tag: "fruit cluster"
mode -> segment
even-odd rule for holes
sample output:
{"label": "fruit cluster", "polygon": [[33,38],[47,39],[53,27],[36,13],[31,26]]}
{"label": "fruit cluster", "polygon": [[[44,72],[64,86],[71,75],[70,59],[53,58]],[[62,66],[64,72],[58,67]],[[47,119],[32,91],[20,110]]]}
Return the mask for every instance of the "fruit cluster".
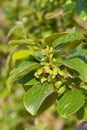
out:
{"label": "fruit cluster", "polygon": [[35,73],[35,77],[39,79],[41,83],[43,83],[47,81],[47,82],[51,83],[52,82],[53,83],[56,90],[58,90],[58,93],[63,90],[64,92],[65,90],[65,88],[63,87],[60,88],[61,85],[62,87],[63,81],[62,79],[64,79],[65,75],[63,71],[58,67],[56,60],[53,56],[54,56],[53,48],[51,47],[50,49],[47,45],[47,48],[43,50],[42,49],[43,56],[42,60],[40,64],[41,64],[41,68],[37,69],[37,71]]}

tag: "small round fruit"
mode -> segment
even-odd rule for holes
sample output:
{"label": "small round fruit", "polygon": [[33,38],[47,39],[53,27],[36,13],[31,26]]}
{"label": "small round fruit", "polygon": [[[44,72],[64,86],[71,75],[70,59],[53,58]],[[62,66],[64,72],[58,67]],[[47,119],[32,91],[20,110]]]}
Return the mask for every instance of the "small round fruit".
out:
{"label": "small round fruit", "polygon": [[62,85],[62,81],[57,81],[55,84],[55,86],[57,89]]}

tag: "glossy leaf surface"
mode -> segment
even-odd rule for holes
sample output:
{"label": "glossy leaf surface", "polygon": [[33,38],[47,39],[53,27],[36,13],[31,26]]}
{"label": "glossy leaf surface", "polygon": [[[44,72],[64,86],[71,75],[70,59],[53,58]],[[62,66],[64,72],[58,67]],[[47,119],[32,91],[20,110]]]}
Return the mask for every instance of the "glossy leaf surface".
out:
{"label": "glossy leaf surface", "polygon": [[87,82],[87,45],[80,45],[82,46],[78,46],[76,49],[75,48],[69,56],[68,56],[64,63],[69,67],[79,72],[81,79],[85,82]]}
{"label": "glossy leaf surface", "polygon": [[38,84],[34,86],[27,91],[24,96],[24,103],[25,107],[29,113],[33,114],[31,115],[35,115],[39,113],[40,113],[45,110],[51,105],[52,105],[54,101],[55,101],[57,97],[57,93],[53,91],[53,86],[51,84],[45,83],[43,84]]}
{"label": "glossy leaf surface", "polygon": [[64,117],[65,118],[66,118],[75,113],[83,106],[84,102],[84,97],[83,93],[79,90],[78,89],[75,89],[71,90],[68,92],[61,98],[60,99],[57,104],[57,109],[60,115]]}

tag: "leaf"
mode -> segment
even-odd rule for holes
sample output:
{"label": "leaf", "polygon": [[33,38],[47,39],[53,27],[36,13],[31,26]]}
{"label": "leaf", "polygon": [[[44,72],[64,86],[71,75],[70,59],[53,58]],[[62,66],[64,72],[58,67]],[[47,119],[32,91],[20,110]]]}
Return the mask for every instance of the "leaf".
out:
{"label": "leaf", "polygon": [[23,84],[25,84],[34,78],[34,75],[35,71],[30,71],[30,72],[22,76],[18,81],[18,83],[25,85]]}
{"label": "leaf", "polygon": [[35,71],[32,71],[28,73],[19,79],[18,82],[19,83],[23,85],[29,85],[27,86],[31,85],[34,85],[40,82],[38,81],[37,80],[34,76]]}
{"label": "leaf", "polygon": [[[87,13],[84,11],[82,11],[79,15],[80,19],[83,19],[81,20],[86,21],[87,19]],[[79,20],[78,19],[78,21],[79,21]]]}
{"label": "leaf", "polygon": [[64,45],[65,45],[70,42],[71,42],[71,43],[75,41],[79,41],[84,39],[84,36],[82,34],[75,32],[76,33],[72,33],[66,34],[60,37],[53,42],[53,47],[55,48],[59,48]]}
{"label": "leaf", "polygon": [[35,44],[34,40],[30,39],[22,39],[18,40],[14,40],[8,41],[10,42],[7,44],[11,45],[9,44],[14,45],[35,45]]}
{"label": "leaf", "polygon": [[69,22],[70,16],[71,16],[73,11],[75,7],[75,3],[73,1],[72,3],[66,4],[64,6],[63,11],[62,18],[65,24],[67,24],[68,20]]}
{"label": "leaf", "polygon": [[77,113],[76,115],[79,120],[87,120],[87,103],[82,107],[81,108]]}
{"label": "leaf", "polygon": [[62,96],[62,99],[61,97],[57,104],[57,109],[60,115],[64,117],[65,118],[67,118],[71,115],[75,113],[83,106],[85,98],[84,100],[84,96],[81,90],[76,89],[72,89],[74,90],[71,90],[68,92],[63,95],[65,96]]}
{"label": "leaf", "polygon": [[39,84],[35,85],[26,92],[24,96],[24,103],[25,107],[27,110],[27,111],[33,115],[39,114],[40,113],[47,109],[50,105],[52,105],[54,101],[55,101],[57,97],[57,93],[53,91],[53,86],[51,84],[45,83],[43,84]]}
{"label": "leaf", "polygon": [[75,9],[76,7],[76,11],[79,15],[83,10],[87,15],[87,0],[77,0],[76,2],[76,6]]}
{"label": "leaf", "polygon": [[[84,44],[84,43],[80,45],[75,48],[70,54],[67,59],[68,59],[76,57],[85,57],[83,58],[82,59],[86,60],[84,59],[87,58],[87,44]],[[85,61],[85,62],[86,62],[87,61]]]}
{"label": "leaf", "polygon": [[37,78],[34,78],[32,79],[25,84],[26,85],[34,85],[39,83],[40,82],[35,79]]}
{"label": "leaf", "polygon": [[28,57],[31,53],[29,50],[19,50],[15,52],[12,54],[12,59],[13,61],[21,59]]}
{"label": "leaf", "polygon": [[8,79],[7,85],[9,89],[11,87],[13,83],[19,79],[24,75],[39,67],[39,64],[33,61],[29,61],[28,60],[21,62],[19,65],[12,70]]}
{"label": "leaf", "polygon": [[80,74],[81,79],[85,82],[87,82],[87,64],[85,64],[83,60],[79,58],[71,58],[73,59],[66,60],[65,63],[66,65],[72,69],[73,69],[79,72]]}
{"label": "leaf", "polygon": [[52,45],[52,44],[54,41],[55,40],[60,37],[66,34],[67,34],[67,32],[64,32],[60,33],[56,33],[49,36],[44,39],[44,40],[47,44]]}
{"label": "leaf", "polygon": [[87,19],[87,0],[77,0],[76,3],[75,9],[77,14],[78,14],[81,19],[86,21]]}
{"label": "leaf", "polygon": [[87,45],[83,45],[79,46],[71,52],[71,53],[64,62],[64,64],[71,68],[72,69],[73,69],[79,72],[81,79],[85,82],[87,82]]}

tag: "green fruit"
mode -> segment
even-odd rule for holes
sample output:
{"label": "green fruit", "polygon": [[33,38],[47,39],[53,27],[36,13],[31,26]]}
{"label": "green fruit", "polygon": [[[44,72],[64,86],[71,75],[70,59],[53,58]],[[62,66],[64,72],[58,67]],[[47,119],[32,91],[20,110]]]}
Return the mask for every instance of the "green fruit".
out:
{"label": "green fruit", "polygon": [[42,73],[42,68],[41,68],[37,70],[38,71],[34,73],[36,74],[34,74],[36,78],[40,78],[39,77]]}
{"label": "green fruit", "polygon": [[43,68],[47,71],[45,72],[51,74],[52,73],[52,69],[51,71],[50,66],[44,66]]}
{"label": "green fruit", "polygon": [[36,78],[39,78],[38,73],[36,71],[34,75]]}
{"label": "green fruit", "polygon": [[43,82],[47,81],[47,78],[43,77],[41,79],[41,83],[45,83]]}
{"label": "green fruit", "polygon": [[51,82],[52,80],[51,76],[49,74],[48,78],[48,82]]}
{"label": "green fruit", "polygon": [[57,68],[56,66],[53,70],[53,74],[52,72],[53,75],[57,75]]}
{"label": "green fruit", "polygon": [[53,47],[50,47],[49,49],[49,53],[53,53],[54,49],[53,51]]}
{"label": "green fruit", "polygon": [[58,75],[65,76],[64,72],[59,69],[61,68],[57,68],[57,72],[60,74]]}
{"label": "green fruit", "polygon": [[38,69],[37,73],[38,75],[42,74],[42,68]]}
{"label": "green fruit", "polygon": [[65,86],[63,86],[57,91],[59,94],[63,94],[65,91]]}
{"label": "green fruit", "polygon": [[55,84],[55,86],[57,89],[62,85],[62,81],[57,81]]}

